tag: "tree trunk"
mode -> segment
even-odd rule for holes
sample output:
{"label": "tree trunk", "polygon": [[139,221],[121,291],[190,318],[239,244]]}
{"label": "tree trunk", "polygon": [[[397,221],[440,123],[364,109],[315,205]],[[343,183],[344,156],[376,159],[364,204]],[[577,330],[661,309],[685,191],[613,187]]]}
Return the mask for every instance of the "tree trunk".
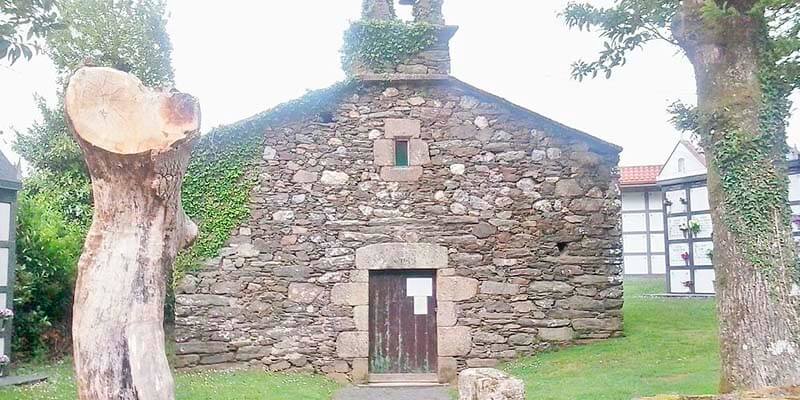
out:
{"label": "tree trunk", "polygon": [[673,32],[694,66],[697,86],[701,142],[708,160],[708,184],[714,229],[713,242],[722,365],[721,390],[725,392],[774,386],[800,385],[800,320],[795,296],[789,295],[796,280],[797,258],[790,230],[785,161],[785,131],[764,122],[769,109],[763,90],[763,45],[766,33],[763,18],[749,13],[756,0],[736,0],[727,2],[739,12],[714,18],[702,10],[704,0],[682,0],[680,13],[674,23]]}
{"label": "tree trunk", "polygon": [[73,310],[74,359],[79,395],[81,400],[142,399],[174,399],[174,384],[165,353],[165,340],[163,327],[166,278],[179,249],[191,243],[196,236],[197,228],[186,216],[181,207],[181,184],[188,164],[192,143],[199,130],[199,107],[195,99],[187,94],[156,92],[144,87],[138,79],[124,72],[107,68],[84,67],[74,73],[66,90],[65,107],[67,119],[82,150],[92,179],[94,206],[93,220],[79,262]]}

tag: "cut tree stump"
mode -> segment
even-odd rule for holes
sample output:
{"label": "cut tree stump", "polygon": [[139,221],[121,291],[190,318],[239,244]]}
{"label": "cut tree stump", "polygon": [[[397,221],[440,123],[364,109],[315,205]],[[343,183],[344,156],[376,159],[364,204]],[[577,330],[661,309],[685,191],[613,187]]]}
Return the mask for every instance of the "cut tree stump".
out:
{"label": "cut tree stump", "polygon": [[181,208],[181,185],[189,160],[191,147],[199,132],[200,112],[196,99],[188,94],[150,90],[131,74],[108,68],[82,67],[71,76],[65,95],[65,109],[68,122],[82,150],[92,181],[94,208],[93,220],[79,261],[73,313],[74,359],[79,396],[81,400],[142,399],[151,400],[174,399],[174,382],[166,359],[163,323],[167,277],[179,249],[188,246],[196,237],[197,229]]}

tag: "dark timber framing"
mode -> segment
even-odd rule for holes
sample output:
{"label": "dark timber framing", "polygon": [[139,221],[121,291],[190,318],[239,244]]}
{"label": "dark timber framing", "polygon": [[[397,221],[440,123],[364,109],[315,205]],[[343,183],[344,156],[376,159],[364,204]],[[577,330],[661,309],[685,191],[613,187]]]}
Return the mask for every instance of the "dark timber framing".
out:
{"label": "dark timber framing", "polygon": [[[13,301],[15,276],[16,256],[16,245],[15,247],[16,233],[17,193],[21,189],[21,185],[16,168],[12,166],[6,157],[0,153],[0,204],[9,204],[8,225],[8,237],[4,240],[0,240],[0,249],[7,249],[3,257],[6,257],[6,280],[4,284],[0,281],[0,308],[8,308],[13,310]],[[3,339],[3,346],[2,353],[10,357],[11,351],[11,344],[13,329],[13,318],[12,322],[0,335]]]}
{"label": "dark timber framing", "polygon": [[[692,210],[691,189],[706,187],[705,174],[699,181],[696,176],[676,181],[666,182],[662,184],[663,195],[664,225],[665,230],[664,235],[667,267],[666,278],[666,290],[670,293],[693,294],[713,294],[713,292],[696,292],[696,272],[700,270],[714,270],[713,264],[695,264],[697,258],[694,253],[695,243],[712,243],[711,234],[707,237],[697,237],[689,231],[681,238],[670,238],[669,231],[669,218],[683,218],[687,224],[698,216],[710,216],[710,208],[705,210]],[[689,275],[689,281],[693,283],[687,292],[673,292],[672,287],[672,271],[688,271]],[[670,192],[678,192],[682,191],[686,202],[684,211],[669,213],[666,201]],[[688,259],[684,264],[674,265],[671,259],[670,245],[683,244],[687,245]]]}
{"label": "dark timber framing", "polygon": [[[794,160],[789,163],[788,171],[789,175],[793,175],[800,176],[800,160]],[[790,194],[790,204],[793,216],[796,215],[800,215],[800,197],[792,199]],[[793,226],[792,227],[793,236],[796,242],[800,244],[800,226],[792,222]]]}

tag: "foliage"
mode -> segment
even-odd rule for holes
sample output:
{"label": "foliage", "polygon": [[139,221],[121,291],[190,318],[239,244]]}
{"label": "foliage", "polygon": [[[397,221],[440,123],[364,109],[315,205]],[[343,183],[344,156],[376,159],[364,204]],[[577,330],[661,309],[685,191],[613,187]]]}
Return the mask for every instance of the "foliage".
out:
{"label": "foliage", "polygon": [[17,132],[14,148],[18,153],[23,155],[28,162],[38,171],[45,171],[53,173],[59,173],[65,171],[80,171],[86,173],[84,161],[80,149],[69,131],[65,119],[62,101],[58,102],[55,107],[50,107],[43,98],[37,96],[36,100],[38,109],[42,115],[42,120],[34,122],[32,126],[25,132]]}
{"label": "foliage", "polygon": [[48,206],[62,216],[68,225],[79,229],[83,232],[87,231],[92,219],[91,194],[91,183],[89,178],[84,174],[78,171],[45,172],[37,173],[26,179],[23,192],[35,196],[48,198]]}
{"label": "foliage", "polygon": [[[92,216],[90,181],[79,148],[67,128],[61,99],[53,108],[38,98],[38,106],[44,117],[25,132],[19,134],[14,148],[33,165],[34,175],[26,180],[18,215],[20,238],[17,244],[19,261],[18,286],[14,301],[21,318],[16,319],[17,336],[14,344],[16,351],[33,355],[55,350],[42,336],[45,331],[66,336],[75,265]],[[170,59],[171,46],[165,28],[165,6],[162,0],[64,0],[59,3],[64,22],[69,25],[69,29],[51,32],[46,38],[49,52],[63,80],[79,65],[90,58],[93,65],[109,66],[129,70],[149,86],[166,86],[172,84],[173,74]]]}
{"label": "foliage", "polygon": [[[760,53],[759,68],[761,107],[759,111],[760,125],[757,132],[745,132],[733,122],[741,111],[726,105],[712,105],[712,110],[703,114],[692,106],[675,102],[671,107],[672,121],[678,129],[695,133],[712,161],[711,166],[719,172],[725,210],[722,214],[744,256],[763,272],[770,273],[775,255],[774,243],[782,252],[794,250],[786,235],[777,234],[776,225],[789,226],[786,171],[781,164],[786,153],[786,125],[791,107],[789,95],[800,86],[800,3],[794,0],[753,0],[751,7],[736,3],[708,0],[702,6],[701,18],[709,29],[723,29],[726,19],[748,13],[749,17],[763,22],[762,40],[758,45]],[[611,8],[598,8],[585,4],[571,4],[564,13],[568,25],[582,29],[597,27],[605,41],[603,50],[595,62],[578,61],[573,66],[573,75],[578,79],[604,72],[608,77],[614,68],[623,65],[627,54],[650,40],[661,39],[677,45],[671,28],[681,3],[671,0],[617,0]],[[792,254],[785,254],[787,260],[793,259]]]}
{"label": "foliage", "polygon": [[38,40],[50,31],[63,27],[59,21],[55,0],[0,0],[0,59],[7,58],[12,65],[22,56],[29,60],[33,55],[34,51],[38,52],[42,49]]}
{"label": "foliage", "polygon": [[[17,260],[14,305],[16,316],[14,320],[15,332],[13,346],[17,358],[36,357],[65,349],[53,349],[54,341],[69,334],[64,322],[69,314],[72,297],[72,285],[75,275],[75,267],[83,242],[85,227],[67,220],[63,209],[72,207],[69,189],[61,191],[54,190],[38,191],[43,181],[32,182],[31,189],[27,189],[21,193],[18,204],[17,219]],[[72,215],[81,214],[76,210],[72,210]],[[59,178],[60,183],[71,184]]]}
{"label": "foliage", "polygon": [[216,128],[202,138],[195,146],[183,185],[182,197],[184,210],[199,225],[199,235],[194,245],[179,256],[176,262],[174,280],[179,281],[185,271],[193,269],[204,259],[216,256],[218,251],[229,237],[232,230],[249,216],[248,200],[257,177],[248,173],[260,152],[264,138],[271,126],[293,119],[318,115],[322,112],[329,112],[333,103],[351,83],[342,82],[325,89],[312,91],[300,98],[280,105],[237,123]]}
{"label": "foliage", "polygon": [[[211,371],[190,373],[176,372],[175,377],[177,400],[283,400],[288,399],[329,400],[338,386],[335,382],[317,375],[298,374],[269,373],[262,371]],[[71,360],[67,359],[48,365],[25,365],[13,372],[17,375],[44,373],[48,376],[47,381],[34,385],[23,385],[0,388],[0,400],[77,400],[77,392]]]}
{"label": "foliage", "polygon": [[643,296],[664,292],[664,279],[625,279],[624,333],[623,337],[551,351],[515,361],[500,367],[525,382],[527,395],[530,399],[557,400],[589,399],[596,400],[613,400],[637,398],[662,394],[714,394],[719,377],[720,363],[714,299],[674,299]]}
{"label": "foliage", "polygon": [[601,8],[582,3],[570,3],[562,15],[568,26],[588,31],[594,28],[599,29],[599,36],[605,39],[604,48],[600,53],[597,60],[589,62],[579,60],[574,63],[572,73],[575,78],[581,80],[590,75],[595,78],[601,71],[606,77],[610,77],[615,67],[625,65],[627,54],[653,40],[660,39],[676,44],[669,30],[679,5],[678,1],[668,0],[616,0],[615,7]]}
{"label": "foliage", "polygon": [[342,63],[346,71],[352,71],[354,66],[362,63],[376,71],[389,70],[409,57],[422,52],[436,43],[436,29],[432,24],[416,22],[412,23],[397,20],[362,20],[354,22],[345,32],[342,53]]}
{"label": "foliage", "polygon": [[145,85],[153,87],[168,87],[172,85],[174,77],[171,61],[172,46],[166,31],[166,6],[164,0],[61,0],[62,19],[69,28],[53,32],[47,39],[48,52],[61,73],[66,75],[89,60],[92,65],[111,67],[130,72],[139,78]]}
{"label": "foliage", "polygon": [[697,132],[699,129],[699,122],[696,108],[694,106],[688,105],[680,101],[675,101],[666,109],[672,116],[670,121],[675,128],[683,132]]}

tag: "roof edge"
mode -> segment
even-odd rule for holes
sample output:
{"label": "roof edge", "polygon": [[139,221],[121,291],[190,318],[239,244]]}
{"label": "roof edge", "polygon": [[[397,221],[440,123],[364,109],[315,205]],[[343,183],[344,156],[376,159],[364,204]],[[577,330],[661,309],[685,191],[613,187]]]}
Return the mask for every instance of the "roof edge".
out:
{"label": "roof edge", "polygon": [[543,121],[546,125],[550,125],[558,130],[595,144],[605,149],[615,153],[619,153],[623,150],[622,146],[606,141],[583,131],[570,127],[508,100],[504,98],[476,87],[450,75],[451,81],[463,86],[472,91],[477,93],[482,96],[487,97],[512,109],[518,112],[529,114]]}

